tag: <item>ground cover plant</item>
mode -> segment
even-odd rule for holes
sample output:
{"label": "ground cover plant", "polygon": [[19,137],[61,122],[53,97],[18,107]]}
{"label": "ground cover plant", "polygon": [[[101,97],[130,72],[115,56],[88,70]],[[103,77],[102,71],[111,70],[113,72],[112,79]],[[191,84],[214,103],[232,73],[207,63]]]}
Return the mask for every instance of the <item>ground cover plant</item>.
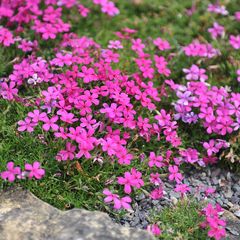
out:
{"label": "ground cover plant", "polygon": [[[17,183],[29,189],[42,199],[62,209],[81,207],[106,211],[116,218],[130,210],[135,196],[143,192],[156,201],[164,196],[163,176],[176,184],[175,191],[181,194],[184,207],[185,196],[189,191],[189,186],[184,183],[184,171],[190,164],[200,168],[210,165],[222,163],[237,170],[238,166],[240,115],[239,109],[240,101],[239,87],[240,77],[240,11],[237,0],[217,2],[201,1],[167,1],[163,0],[141,1],[120,1],[98,0],[88,1],[66,0],[2,0],[0,8],[0,97],[1,112],[0,116],[1,136],[0,153],[1,189]],[[188,238],[187,231],[191,228],[190,234],[197,239],[213,238],[218,239],[225,237],[225,222],[220,218],[221,208],[207,203],[199,209],[193,204],[195,211],[185,229],[180,227],[176,231]],[[169,239],[171,235],[170,227],[185,208],[176,207],[173,212],[163,212],[159,218],[154,218],[147,229],[160,238]],[[196,226],[191,225],[195,216],[198,220]],[[205,195],[210,194],[213,190],[208,188]]]}

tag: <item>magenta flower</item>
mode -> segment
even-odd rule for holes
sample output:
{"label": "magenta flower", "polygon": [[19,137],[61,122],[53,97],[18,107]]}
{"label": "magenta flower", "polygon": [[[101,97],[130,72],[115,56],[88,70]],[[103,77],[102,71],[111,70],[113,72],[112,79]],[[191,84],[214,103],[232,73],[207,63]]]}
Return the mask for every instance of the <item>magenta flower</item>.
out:
{"label": "magenta flower", "polygon": [[93,82],[91,81],[96,81],[97,79],[97,77],[93,68],[88,68],[85,66],[82,67],[82,72],[81,72],[77,75],[79,75],[79,77],[83,78],[83,82],[86,83]]}
{"label": "magenta flower", "polygon": [[240,22],[240,11],[236,11],[238,12],[235,12],[235,17],[236,21]]}
{"label": "magenta flower", "polygon": [[221,38],[224,34],[224,27],[220,25],[216,22],[214,22],[213,27],[208,29],[208,31],[211,35],[213,39],[216,39],[219,35]]}
{"label": "magenta flower", "polygon": [[149,167],[151,167],[155,166],[159,168],[163,167],[164,166],[163,161],[163,157],[161,156],[156,156],[154,152],[150,152],[149,162],[148,163]]}
{"label": "magenta flower", "polygon": [[1,27],[0,30],[0,43],[7,47],[13,44],[14,43],[14,39],[12,34],[7,28]]}
{"label": "magenta flower", "polygon": [[163,189],[161,185],[160,187],[155,189],[152,191],[151,190],[150,196],[153,200],[157,200],[162,198],[163,196]]}
{"label": "magenta flower", "polygon": [[229,42],[234,49],[240,49],[240,35],[234,36],[235,35],[230,35],[230,37]]}
{"label": "magenta flower", "polygon": [[137,52],[140,53],[144,51],[142,50],[146,47],[145,46],[142,42],[142,40],[138,38],[138,39],[135,40],[134,38],[132,41],[132,50]]}
{"label": "magenta flower", "polygon": [[240,69],[238,69],[236,73],[237,73],[238,77],[237,76],[237,81],[240,82]]}
{"label": "magenta flower", "polygon": [[41,179],[45,174],[45,170],[41,168],[40,167],[41,164],[40,163],[36,161],[36,163],[35,161],[32,165],[27,163],[26,165],[25,163],[25,171],[29,172],[28,173],[28,178],[30,179],[34,178],[33,177],[37,179]]}
{"label": "magenta flower", "polygon": [[161,184],[162,182],[162,180],[160,178],[160,174],[158,173],[151,173],[150,176],[150,182],[157,186]]}
{"label": "magenta flower", "polygon": [[213,153],[216,153],[220,150],[216,147],[215,146],[215,142],[212,138],[209,142],[210,143],[205,142],[204,141],[203,146],[207,151],[208,156],[212,156]]}
{"label": "magenta flower", "polygon": [[40,121],[44,121],[46,119],[47,115],[45,112],[41,112],[38,110],[34,110],[33,112],[29,112],[28,115],[28,117],[32,119],[33,122],[37,122],[36,123]]}
{"label": "magenta flower", "polygon": [[182,195],[187,192],[190,191],[189,185],[188,187],[186,184],[177,184],[175,189],[173,189],[177,192],[180,192],[181,194]]}
{"label": "magenta flower", "polygon": [[38,124],[36,122],[32,122],[30,118],[28,116],[24,121],[22,120],[18,121],[19,128],[18,126],[18,131],[23,132],[23,131],[32,132],[34,131],[34,127]]}
{"label": "magenta flower", "polygon": [[15,86],[17,85],[13,82],[10,82],[9,86],[6,82],[1,83],[0,81],[0,86],[2,89],[0,91],[0,95],[5,99],[9,100],[13,100],[16,95],[17,97],[18,90]]}
{"label": "magenta flower", "polygon": [[208,79],[208,76],[205,74],[206,70],[198,67],[197,65],[193,64],[190,69],[185,69],[184,67],[183,72],[187,74],[186,77],[187,80],[201,80],[199,81],[203,82]]}
{"label": "magenta flower", "polygon": [[43,120],[44,123],[42,127],[45,131],[49,131],[51,128],[53,131],[57,131],[59,127],[56,123],[58,120],[58,116],[54,116],[50,119],[47,117],[44,119]]}
{"label": "magenta flower", "polygon": [[108,189],[104,189],[103,192],[104,195],[106,195],[106,198],[104,200],[105,203],[108,203],[114,201],[114,200],[119,198],[120,197],[116,194],[114,194]]}
{"label": "magenta flower", "polygon": [[148,225],[147,227],[147,231],[151,233],[156,236],[160,236],[162,232],[161,231],[161,230],[157,224],[151,224],[153,225]]}
{"label": "magenta flower", "polygon": [[178,184],[179,183],[183,180],[183,178],[182,174],[178,172],[179,170],[177,166],[175,165],[171,166],[170,165],[168,169],[170,174],[169,175],[169,180],[171,181],[175,180]]}
{"label": "magenta flower", "polygon": [[108,1],[102,1],[104,2],[100,4],[102,5],[101,11],[104,13],[108,14],[110,16],[114,16],[119,14],[120,13],[119,9],[115,6],[114,2]]}
{"label": "magenta flower", "polygon": [[129,172],[125,172],[124,175],[124,177],[118,177],[118,182],[120,185],[124,185],[124,192],[128,194],[130,194],[132,191],[131,187],[136,186],[137,182],[137,181],[133,175]]}
{"label": "magenta flower", "polygon": [[131,205],[129,203],[133,202],[132,201],[132,199],[128,196],[126,196],[124,197],[120,199],[119,198],[119,202],[115,202],[114,207],[116,209],[120,209],[121,207],[125,209],[131,209]]}
{"label": "magenta flower", "polygon": [[123,47],[120,41],[119,40],[115,40],[114,42],[114,40],[110,40],[109,43],[108,48],[113,49],[123,49]]}
{"label": "magenta flower", "polygon": [[171,47],[168,41],[164,40],[159,37],[160,38],[155,39],[153,42],[154,45],[158,47],[158,49],[162,51],[165,50],[169,50]]}
{"label": "magenta flower", "polygon": [[1,178],[5,180],[8,180],[10,182],[14,182],[15,178],[15,175],[20,175],[21,173],[20,167],[16,167],[14,166],[14,162],[8,162],[7,165],[7,170],[1,173]]}

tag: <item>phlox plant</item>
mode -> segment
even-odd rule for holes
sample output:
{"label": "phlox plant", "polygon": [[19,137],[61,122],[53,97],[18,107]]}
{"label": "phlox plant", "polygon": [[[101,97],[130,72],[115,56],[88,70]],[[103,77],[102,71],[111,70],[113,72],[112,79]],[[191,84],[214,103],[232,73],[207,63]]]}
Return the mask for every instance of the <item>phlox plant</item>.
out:
{"label": "phlox plant", "polygon": [[[174,72],[170,61],[175,57],[176,46],[160,36],[150,41],[139,37],[136,29],[124,28],[115,33],[115,39],[110,39],[105,47],[87,36],[81,36],[72,30],[72,23],[63,15],[75,9],[81,18],[91,18],[92,8],[98,7],[110,19],[120,13],[116,3],[108,0],[94,0],[86,6],[75,0],[68,1],[62,0],[18,0],[14,1],[2,0],[0,7],[0,20],[7,22],[6,26],[0,28],[0,43],[3,48],[18,50],[22,54],[13,64],[11,73],[0,80],[0,96],[4,101],[21,103],[28,111],[25,117],[17,122],[18,134],[28,134],[34,138],[39,131],[57,144],[63,143],[65,147],[59,150],[54,160],[58,164],[66,165],[76,162],[80,164],[84,161],[98,162],[103,165],[114,165],[121,169],[121,174],[114,176],[110,184],[103,183],[101,199],[115,210],[124,209],[129,210],[136,194],[143,191],[152,199],[157,200],[164,196],[164,188],[160,173],[167,173],[168,181],[175,183],[175,191],[185,196],[191,189],[184,181],[183,166],[192,165],[203,167],[217,162],[217,155],[221,150],[229,147],[227,140],[230,135],[238,133],[240,126],[240,93],[223,86],[213,86],[209,80],[211,75],[207,64],[221,57],[222,51],[212,43],[194,39],[185,46],[181,46],[180,53],[189,60],[181,71],[184,80],[172,79]],[[46,174],[39,162],[27,163],[23,170],[10,161],[1,175],[2,179],[10,182],[26,178],[39,180]],[[240,36],[235,33],[227,32],[223,26],[214,21],[206,31],[214,41],[224,40],[229,50],[234,53],[240,49]],[[218,217],[219,207],[209,206],[203,212],[207,218],[202,227],[209,227],[209,236],[218,239],[225,236],[224,223]],[[182,124],[201,129],[205,134],[205,138],[187,147],[180,133]],[[225,16],[229,14],[225,7],[211,4],[207,7],[210,13]],[[125,55],[129,56],[136,69],[124,69],[120,63]],[[147,228],[157,236],[161,234],[159,226],[155,223]],[[46,57],[42,52],[45,43],[54,46]],[[240,72],[236,69],[238,76],[235,82],[239,81]],[[234,21],[239,20],[237,12]],[[170,103],[166,108],[164,102]]]}

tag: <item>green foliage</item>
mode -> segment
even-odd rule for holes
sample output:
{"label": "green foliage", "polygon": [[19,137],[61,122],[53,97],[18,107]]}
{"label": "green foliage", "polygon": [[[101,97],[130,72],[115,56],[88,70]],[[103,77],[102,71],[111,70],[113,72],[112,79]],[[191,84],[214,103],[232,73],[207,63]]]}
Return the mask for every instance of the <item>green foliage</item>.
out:
{"label": "green foliage", "polygon": [[204,240],[208,239],[207,235],[207,231],[204,230],[199,227],[199,224],[203,222],[204,218],[199,214],[204,204],[198,202],[195,200],[186,198],[179,201],[175,206],[171,206],[164,209],[161,212],[153,213],[152,220],[153,222],[158,223],[162,231],[162,235],[161,235],[160,239],[169,240]]}

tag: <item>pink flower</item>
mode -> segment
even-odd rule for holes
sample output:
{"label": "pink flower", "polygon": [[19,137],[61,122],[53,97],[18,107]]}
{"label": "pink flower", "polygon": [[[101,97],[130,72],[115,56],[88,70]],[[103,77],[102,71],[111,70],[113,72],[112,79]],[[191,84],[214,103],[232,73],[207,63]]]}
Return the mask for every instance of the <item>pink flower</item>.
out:
{"label": "pink flower", "polygon": [[93,81],[96,81],[97,79],[97,77],[95,73],[93,68],[89,68],[89,69],[85,66],[82,67],[82,72],[79,73],[79,77],[83,78],[83,82],[85,83],[89,83]]}
{"label": "pink flower", "polygon": [[56,158],[58,161],[62,161],[73,160],[75,156],[75,154],[76,146],[73,145],[69,142],[67,142],[66,145],[66,150],[61,150],[56,157]]}
{"label": "pink flower", "polygon": [[123,49],[123,46],[122,46],[120,41],[119,40],[115,40],[114,42],[114,40],[110,40],[109,43],[108,48],[113,49]]}
{"label": "pink flower", "polygon": [[102,149],[103,151],[108,153],[109,156],[111,156],[115,154],[116,154],[117,146],[117,144],[110,138],[105,139],[107,140],[102,140],[101,145],[102,145]]}
{"label": "pink flower", "polygon": [[236,11],[238,12],[235,12],[235,17],[236,21],[238,21],[239,23],[240,19],[240,11]]}
{"label": "pink flower", "polygon": [[173,189],[177,192],[181,192],[179,193],[183,194],[187,192],[190,191],[189,185],[188,187],[186,184],[177,184],[175,189]]}
{"label": "pink flower", "polygon": [[229,41],[231,45],[234,49],[240,49],[240,35],[234,36],[235,35],[230,35],[230,37]]}
{"label": "pink flower", "polygon": [[142,53],[144,48],[145,48],[145,46],[142,42],[142,40],[138,38],[138,39],[135,40],[134,38],[132,41],[132,50],[138,52],[138,53]]}
{"label": "pink flower", "polygon": [[130,194],[132,191],[131,187],[136,186],[137,182],[135,178],[134,177],[130,172],[125,172],[124,175],[124,177],[118,177],[118,182],[120,185],[124,185],[124,192],[128,194]]}
{"label": "pink flower", "polygon": [[161,230],[157,224],[151,224],[153,225],[148,225],[147,227],[147,231],[151,233],[156,236],[160,236],[161,234]]}
{"label": "pink flower", "polygon": [[82,17],[87,17],[90,11],[90,10],[83,5],[81,4],[78,5],[78,10]]}
{"label": "pink flower", "polygon": [[160,38],[155,39],[153,42],[154,45],[158,47],[159,51],[160,49],[161,51],[170,49],[171,47],[168,41],[164,40],[159,37]]}
{"label": "pink flower", "polygon": [[43,121],[45,124],[44,123],[42,127],[45,131],[49,131],[51,128],[53,131],[57,131],[59,127],[56,123],[58,120],[58,116],[53,116],[50,120],[47,116]]}
{"label": "pink flower", "polygon": [[104,189],[103,194],[107,196],[105,197],[104,201],[105,203],[109,203],[113,202],[114,203],[114,207],[115,209],[119,209],[123,208],[126,209],[130,209],[131,207],[129,203],[131,203],[132,200],[131,199],[129,196],[126,196],[120,199],[118,195],[117,194],[113,194],[109,189]]}
{"label": "pink flower", "polygon": [[238,69],[236,73],[237,73],[238,77],[237,76],[237,81],[240,82],[240,69]]}
{"label": "pink flower", "polygon": [[151,167],[155,166],[159,168],[163,167],[164,166],[163,161],[163,157],[161,156],[156,156],[154,152],[150,152],[149,162],[148,163],[149,167]]}
{"label": "pink flower", "polygon": [[79,118],[75,118],[75,115],[73,113],[69,113],[65,111],[66,112],[62,112],[60,119],[60,120],[69,124],[71,124],[79,120],[77,119]]}
{"label": "pink flower", "polygon": [[158,124],[162,127],[166,125],[168,125],[171,120],[171,117],[169,113],[168,115],[165,109],[161,109],[159,115],[156,115],[155,118],[158,122]]}
{"label": "pink flower", "polygon": [[208,156],[212,156],[213,153],[216,153],[220,150],[215,147],[215,142],[212,138],[209,142],[210,143],[205,142],[203,143],[203,147],[207,150]]}
{"label": "pink flower", "polygon": [[211,35],[213,39],[216,39],[219,35],[221,38],[224,34],[224,27],[220,25],[216,22],[214,22],[213,27],[208,29],[208,31]]}
{"label": "pink flower", "polygon": [[13,44],[14,43],[14,39],[12,34],[7,28],[1,27],[0,30],[0,43],[1,43],[5,46],[7,47]]}
{"label": "pink flower", "polygon": [[25,163],[25,171],[28,171],[28,175],[29,179],[32,179],[33,177],[37,179],[41,179],[45,174],[45,170],[41,168],[40,167],[41,164],[40,163],[36,161],[36,163],[35,161],[32,165],[27,163],[26,165]]}
{"label": "pink flower", "polygon": [[131,206],[132,205],[128,204],[132,202],[132,199],[128,196],[126,196],[124,197],[118,200],[120,201],[118,202],[115,201],[114,208],[117,209],[123,208],[126,209],[131,209]]}
{"label": "pink flower", "polygon": [[183,72],[187,73],[186,78],[188,80],[201,80],[199,81],[203,82],[208,79],[208,76],[205,74],[206,70],[198,67],[197,65],[193,64],[190,69],[185,69],[184,67]]}
{"label": "pink flower", "polygon": [[119,61],[119,54],[114,52],[110,50],[103,50],[102,54],[101,55],[107,64],[108,63],[112,63],[110,62],[118,63]]}
{"label": "pink flower", "polygon": [[30,118],[28,116],[24,121],[22,120],[18,121],[19,128],[18,126],[18,131],[23,132],[23,131],[32,132],[34,131],[34,127],[38,124],[36,122],[32,122]]}
{"label": "pink flower", "polygon": [[161,74],[162,74],[167,77],[171,74],[171,70],[167,68],[168,63],[163,56],[160,56],[160,57],[156,55],[154,55],[155,64],[158,70],[158,73]]}
{"label": "pink flower", "polygon": [[5,99],[9,100],[13,100],[16,95],[17,95],[18,91],[18,89],[14,87],[16,86],[15,82],[11,81],[9,85],[5,82],[1,83],[0,81],[0,87],[3,89],[0,89],[0,95]]}
{"label": "pink flower", "polygon": [[162,198],[163,196],[163,189],[161,185],[160,187],[155,189],[150,193],[150,197],[154,200],[157,200]]}
{"label": "pink flower", "polygon": [[116,194],[114,194],[108,189],[104,189],[103,192],[104,195],[106,195],[106,198],[104,200],[105,203],[108,203],[114,201],[114,200],[119,198],[120,197]]}
{"label": "pink flower", "polygon": [[107,2],[102,3],[102,9],[101,7],[102,12],[108,14],[110,16],[114,16],[119,14],[120,12],[118,8],[116,7],[114,3],[110,1],[105,1]]}
{"label": "pink flower", "polygon": [[8,162],[7,165],[7,171],[2,172],[1,174],[1,178],[5,180],[8,180],[10,182],[14,182],[15,178],[15,175],[20,175],[21,173],[20,167],[14,167],[14,163],[12,162]]}
{"label": "pink flower", "polygon": [[208,196],[214,193],[215,193],[215,189],[210,187],[205,190],[205,195]]}
{"label": "pink flower", "polygon": [[47,116],[48,115],[44,112],[40,112],[39,110],[34,110],[33,112],[29,112],[28,115],[28,117],[32,119],[32,121],[36,123],[40,121],[44,121]]}
{"label": "pink flower", "polygon": [[204,228],[209,227],[208,235],[209,237],[213,237],[214,239],[219,240],[226,237],[226,231],[224,227],[226,226],[226,222],[224,220],[220,219],[219,215],[222,211],[223,213],[223,209],[218,205],[214,208],[212,204],[209,203],[202,211],[202,215],[206,216],[205,217],[205,221],[200,225]]}
{"label": "pink flower", "polygon": [[128,194],[130,194],[132,191],[131,187],[134,187],[139,188],[145,184],[141,178],[142,174],[134,169],[135,168],[131,169],[131,174],[130,172],[126,172],[124,173],[124,177],[118,177],[118,182],[120,185],[124,185],[124,192]]}
{"label": "pink flower", "polygon": [[150,182],[157,186],[161,184],[162,182],[162,180],[160,178],[160,174],[158,173],[151,173],[150,176]]}
{"label": "pink flower", "polygon": [[183,178],[182,174],[178,172],[179,170],[177,166],[173,165],[174,166],[169,166],[168,170],[169,170],[170,175],[169,176],[169,180],[171,181],[175,180],[178,184],[179,183],[183,180]]}

